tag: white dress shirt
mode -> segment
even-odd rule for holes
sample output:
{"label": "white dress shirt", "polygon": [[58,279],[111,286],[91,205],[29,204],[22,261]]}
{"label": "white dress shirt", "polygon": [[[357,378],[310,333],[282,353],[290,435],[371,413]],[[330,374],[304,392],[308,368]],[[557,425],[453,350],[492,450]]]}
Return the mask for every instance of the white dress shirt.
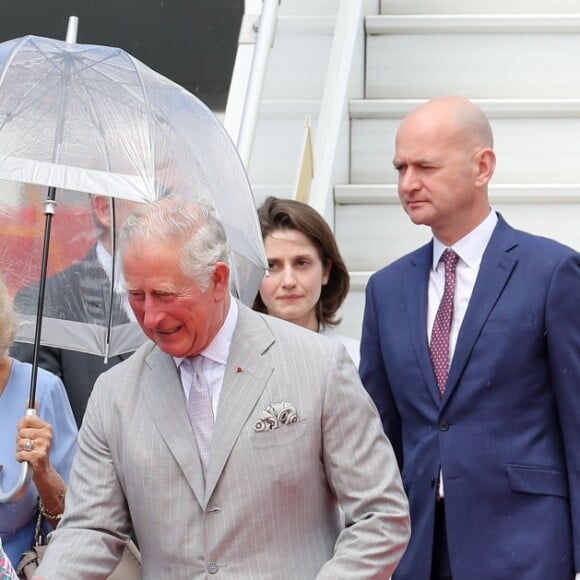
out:
{"label": "white dress shirt", "polygon": [[[211,393],[213,414],[216,419],[226,365],[229,354],[234,332],[238,317],[238,306],[235,300],[231,298],[229,309],[224,323],[210,344],[200,353],[205,359],[202,370],[207,380]],[[185,357],[173,357],[179,371],[186,402],[188,398],[192,382],[192,370],[190,365],[180,365]]]}
{"label": "white dress shirt", "polygon": [[[116,273],[116,277],[113,290],[115,296],[120,296],[123,309],[131,322],[136,320],[134,313],[129,303],[128,296],[125,286],[124,276],[121,268],[119,267]],[[96,247],[96,254],[99,262],[106,274],[110,282],[113,275],[113,260],[111,255],[100,240],[98,241]]]}
{"label": "white dress shirt", "polygon": [[[497,214],[491,210],[486,219],[472,231],[450,247],[460,258],[457,264],[453,314],[450,335],[450,353],[449,360],[451,364],[460,328],[466,313],[473,289],[475,285],[483,255],[498,221]],[[447,247],[434,237],[433,242],[433,263],[429,278],[427,328],[428,336],[430,341],[436,314],[444,292],[445,276],[445,267],[440,258]]]}

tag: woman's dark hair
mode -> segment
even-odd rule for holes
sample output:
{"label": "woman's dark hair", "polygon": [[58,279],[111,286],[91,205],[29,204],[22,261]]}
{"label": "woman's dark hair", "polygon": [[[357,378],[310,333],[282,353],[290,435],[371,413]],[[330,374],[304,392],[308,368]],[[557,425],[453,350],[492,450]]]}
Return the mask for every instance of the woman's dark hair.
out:
{"label": "woman's dark hair", "polygon": [[[310,206],[304,203],[289,199],[280,199],[270,195],[258,209],[258,214],[263,240],[275,230],[295,230],[304,234],[318,250],[320,258],[324,266],[331,264],[328,281],[322,288],[316,311],[319,322],[329,326],[337,325],[341,320],[336,318],[336,313],[348,294],[350,283],[350,279],[348,271],[339,250],[333,233],[328,224],[320,214]],[[258,293],[253,306],[254,310],[267,314],[266,307]]]}

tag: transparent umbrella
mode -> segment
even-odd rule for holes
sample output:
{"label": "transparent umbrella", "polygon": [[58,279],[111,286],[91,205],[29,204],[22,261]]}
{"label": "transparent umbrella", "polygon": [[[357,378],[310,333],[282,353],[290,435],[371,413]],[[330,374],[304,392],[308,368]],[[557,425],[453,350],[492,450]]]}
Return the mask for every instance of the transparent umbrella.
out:
{"label": "transparent umbrella", "polygon": [[[248,304],[252,302],[267,266],[253,196],[242,164],[231,140],[213,113],[194,96],[118,48],[78,44],[32,36],[0,43],[0,268],[14,296],[21,323],[16,339],[36,344],[29,407],[34,406],[38,343],[108,356],[132,351],[145,340],[137,324],[129,319],[116,291],[120,276],[114,248],[115,217],[123,204],[148,203],[171,193],[212,204],[225,227],[232,250],[232,291]],[[106,196],[113,221],[109,271],[105,282],[79,283],[76,277],[66,279],[67,266],[81,262],[99,240],[103,246],[94,200]],[[73,286],[82,317],[58,303],[63,290],[50,290],[51,275],[60,276],[59,282]]]}

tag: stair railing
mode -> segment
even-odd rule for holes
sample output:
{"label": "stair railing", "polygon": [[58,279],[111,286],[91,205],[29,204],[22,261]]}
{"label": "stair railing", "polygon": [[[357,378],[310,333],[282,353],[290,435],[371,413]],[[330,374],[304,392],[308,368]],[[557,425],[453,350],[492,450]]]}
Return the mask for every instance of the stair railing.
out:
{"label": "stair railing", "polygon": [[281,0],[262,0],[262,9],[258,21],[256,15],[252,13],[258,3],[256,1],[246,0],[245,14],[242,24],[238,51],[234,71],[239,71],[232,81],[227,103],[224,124],[237,147],[238,152],[247,171],[249,166],[256,127],[268,61],[276,30],[278,8]]}
{"label": "stair railing", "polygon": [[[349,120],[348,101],[352,97],[351,84],[354,67],[358,65],[363,70],[365,62],[355,63],[356,56],[364,54],[364,50],[357,51],[358,43],[364,43],[364,0],[340,0],[337,12],[330,55],[327,68],[316,128],[311,151],[306,149],[311,143],[305,140],[303,148],[297,161],[300,196],[321,213],[332,226],[334,221],[334,203],[333,194],[338,156],[342,131],[348,133]],[[260,17],[256,14],[261,0],[246,0],[237,55],[225,113],[224,125],[237,147],[240,156],[248,172],[269,54],[275,34],[280,0],[264,0]],[[312,179],[308,179],[308,171],[312,171]],[[361,81],[360,93],[358,97],[362,96],[363,89]]]}
{"label": "stair railing", "polygon": [[[364,41],[364,0],[341,0],[338,11],[321,103],[319,118],[315,134],[313,153],[314,161],[314,175],[308,202],[333,225],[334,209],[333,187],[340,134],[343,123],[349,123],[348,113],[349,89],[356,53],[357,42]],[[361,61],[360,66],[365,66]]]}

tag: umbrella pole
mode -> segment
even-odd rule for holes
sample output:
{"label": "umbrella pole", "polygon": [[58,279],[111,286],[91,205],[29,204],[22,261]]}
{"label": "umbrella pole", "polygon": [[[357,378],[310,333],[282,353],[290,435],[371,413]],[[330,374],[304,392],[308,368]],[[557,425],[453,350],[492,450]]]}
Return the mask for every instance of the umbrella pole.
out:
{"label": "umbrella pole", "polygon": [[[45,224],[39,291],[32,368],[28,405],[26,415],[35,417],[36,413],[35,405],[40,341],[41,334],[48,260],[52,218],[56,209],[56,191],[55,187],[50,187],[44,204]],[[24,494],[33,475],[33,470],[28,462],[22,462],[20,475],[14,487],[5,493],[0,485],[0,504],[19,500]],[[2,469],[0,464],[0,476]]]}
{"label": "umbrella pole", "polygon": [[47,197],[44,203],[45,225],[41,266],[41,270],[39,284],[39,292],[37,310],[33,352],[32,369],[28,403],[28,410],[34,410],[35,406],[38,365],[41,337],[46,283],[51,232],[52,220],[56,210],[56,188],[51,186],[48,191]]}

